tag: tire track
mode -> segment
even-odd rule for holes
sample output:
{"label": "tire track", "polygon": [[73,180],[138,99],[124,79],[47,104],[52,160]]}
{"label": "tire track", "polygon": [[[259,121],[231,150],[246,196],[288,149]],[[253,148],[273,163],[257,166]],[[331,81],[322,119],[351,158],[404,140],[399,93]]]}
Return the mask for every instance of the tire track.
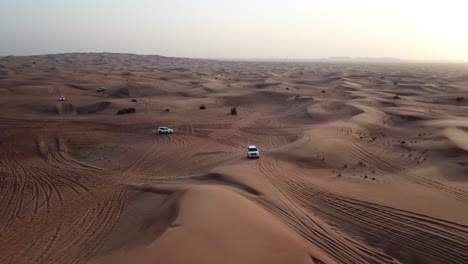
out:
{"label": "tire track", "polygon": [[272,194],[279,193],[282,195],[275,197],[280,201],[286,210],[282,210],[283,213],[281,219],[285,220],[284,213],[289,215],[286,219],[286,223],[289,225],[311,243],[317,246],[341,263],[397,263],[389,257],[379,257],[379,253],[372,249],[368,248],[364,251],[359,249],[363,246],[350,238],[346,238],[335,232],[329,227],[324,226],[324,224],[319,222],[301,208],[297,202],[291,198],[291,194],[286,192],[288,184],[283,179],[288,178],[276,168],[275,162],[273,162],[266,157],[261,158],[257,163],[260,171],[272,185]]}
{"label": "tire track", "polygon": [[364,160],[371,165],[373,169],[382,173],[390,174],[398,176],[415,184],[420,185],[447,194],[452,197],[464,203],[468,203],[468,192],[452,187],[442,184],[442,183],[418,176],[412,173],[410,169],[400,164],[389,159],[383,159],[377,156],[372,154],[367,150],[361,147],[360,145],[353,143],[354,149],[353,153]]}
{"label": "tire track", "polygon": [[337,194],[303,180],[291,182],[289,189],[305,208],[313,211],[348,234],[353,234],[365,238],[367,242],[372,243],[379,242],[384,236],[388,244],[386,250],[389,254],[407,262],[406,256],[399,254],[397,250],[404,249],[405,253],[414,258],[418,256],[425,256],[429,260],[434,260],[438,263],[466,263],[468,259],[468,254],[465,249],[468,239],[468,227],[459,225],[433,218],[362,201]]}

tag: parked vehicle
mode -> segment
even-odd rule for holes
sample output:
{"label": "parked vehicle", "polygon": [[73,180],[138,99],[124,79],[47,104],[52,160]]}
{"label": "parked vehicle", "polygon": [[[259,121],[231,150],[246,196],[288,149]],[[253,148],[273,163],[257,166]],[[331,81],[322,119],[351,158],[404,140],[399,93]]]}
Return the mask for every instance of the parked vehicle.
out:
{"label": "parked vehicle", "polygon": [[65,99],[66,101],[65,96],[60,96],[59,99],[59,101],[65,101]]}
{"label": "parked vehicle", "polygon": [[167,127],[159,127],[158,129],[158,133],[161,134],[172,134],[173,132],[173,130]]}
{"label": "parked vehicle", "polygon": [[250,145],[249,147],[248,145],[247,157],[250,158],[259,158],[259,152],[258,148],[254,145]]}
{"label": "parked vehicle", "polygon": [[104,92],[105,91],[105,87],[99,87],[97,90],[97,92]]}

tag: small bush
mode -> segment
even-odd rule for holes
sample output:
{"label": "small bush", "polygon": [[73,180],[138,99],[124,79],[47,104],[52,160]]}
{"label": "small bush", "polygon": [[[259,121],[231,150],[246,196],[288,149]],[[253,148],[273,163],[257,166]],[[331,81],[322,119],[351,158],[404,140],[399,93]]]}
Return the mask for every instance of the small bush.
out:
{"label": "small bush", "polygon": [[167,112],[170,112],[170,109],[166,109],[163,111]]}
{"label": "small bush", "polygon": [[136,111],[136,109],[134,108],[124,108],[126,109],[122,109],[117,112],[117,115],[129,114],[137,112]]}
{"label": "small bush", "polygon": [[323,90],[320,92],[325,93],[327,93]]}
{"label": "small bush", "polygon": [[395,99],[400,99],[400,96],[398,95],[396,95],[392,98]]}
{"label": "small bush", "polygon": [[203,105],[201,105],[200,108],[201,110],[205,110],[207,108]]}
{"label": "small bush", "polygon": [[236,107],[232,107],[234,108],[231,108],[230,114],[233,115],[237,115],[237,111]]}
{"label": "small bush", "polygon": [[131,102],[138,102],[138,100],[136,99],[132,99]]}
{"label": "small bush", "polygon": [[458,102],[460,102],[464,101],[464,97],[457,97],[455,100]]}

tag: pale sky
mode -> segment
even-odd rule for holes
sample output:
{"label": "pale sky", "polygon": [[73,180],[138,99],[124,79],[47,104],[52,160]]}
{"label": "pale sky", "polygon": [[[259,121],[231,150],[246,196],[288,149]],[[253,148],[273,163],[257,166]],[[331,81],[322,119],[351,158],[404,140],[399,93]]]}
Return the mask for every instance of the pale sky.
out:
{"label": "pale sky", "polygon": [[459,60],[468,61],[468,1],[460,0],[321,0],[240,0],[234,1],[210,0],[81,0],[0,0],[0,55],[27,55],[72,52],[118,52],[200,58],[226,58],[309,59],[334,56],[369,57],[394,57],[413,60]]}

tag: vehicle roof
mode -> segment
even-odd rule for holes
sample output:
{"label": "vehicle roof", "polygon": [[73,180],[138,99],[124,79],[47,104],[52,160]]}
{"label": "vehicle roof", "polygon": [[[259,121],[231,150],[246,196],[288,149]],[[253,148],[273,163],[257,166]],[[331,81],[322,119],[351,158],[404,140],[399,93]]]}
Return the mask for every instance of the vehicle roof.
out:
{"label": "vehicle roof", "polygon": [[161,129],[165,129],[169,127],[162,126],[158,127]]}
{"label": "vehicle roof", "polygon": [[249,149],[252,148],[258,148],[254,145],[249,145],[248,147]]}

